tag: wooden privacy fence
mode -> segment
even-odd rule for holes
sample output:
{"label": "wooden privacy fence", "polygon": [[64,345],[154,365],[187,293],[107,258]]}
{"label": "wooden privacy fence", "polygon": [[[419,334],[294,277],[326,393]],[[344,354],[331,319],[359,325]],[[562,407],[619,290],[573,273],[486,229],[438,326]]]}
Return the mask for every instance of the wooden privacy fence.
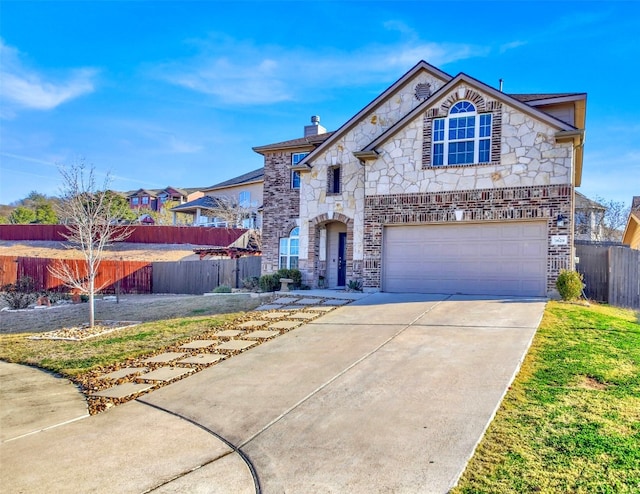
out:
{"label": "wooden privacy fence", "polygon": [[603,302],[607,302],[612,305],[624,307],[640,308],[640,251],[621,246],[601,244],[576,242],[576,256],[580,259],[575,269],[583,275],[584,279],[586,296],[590,299]]}
{"label": "wooden privacy fence", "polygon": [[210,291],[216,287],[223,285],[235,288],[240,288],[244,279],[250,277],[259,277],[261,268],[261,257],[252,256],[235,259],[169,262],[159,262],[153,263],[153,293],[168,293],[201,294]]}
{"label": "wooden privacy fence", "polygon": [[[65,286],[63,281],[52,274],[49,268],[58,268],[63,264],[81,276],[87,276],[87,263],[83,260],[75,260],[1,256],[0,261],[0,280],[2,285],[12,283],[21,278],[27,276],[33,279],[35,290],[70,291],[69,287]],[[138,261],[123,261],[103,260],[100,264],[96,281],[96,287],[103,287],[99,292],[104,293],[125,293],[140,294],[151,293],[152,281],[152,268],[151,263]]]}
{"label": "wooden privacy fence", "polygon": [[[126,227],[131,233],[125,242],[138,243],[179,244],[187,244],[226,247],[231,245],[245,234],[247,230],[241,229],[206,227],[143,226],[135,225]],[[0,240],[15,241],[66,241],[64,235],[68,228],[64,225],[36,225],[0,225]]]}
{"label": "wooden privacy fence", "polygon": [[[104,286],[100,293],[144,294],[159,293],[202,294],[222,285],[238,288],[242,287],[242,280],[249,277],[260,277],[261,257],[254,256],[234,259],[170,262],[153,262],[103,260],[100,265],[95,286]],[[48,267],[63,262],[73,268],[77,265],[81,275],[86,274],[86,264],[84,260],[69,260],[4,256],[0,256],[0,286],[16,282],[20,277],[29,276],[34,280],[35,290],[69,291],[62,281],[51,274]]]}

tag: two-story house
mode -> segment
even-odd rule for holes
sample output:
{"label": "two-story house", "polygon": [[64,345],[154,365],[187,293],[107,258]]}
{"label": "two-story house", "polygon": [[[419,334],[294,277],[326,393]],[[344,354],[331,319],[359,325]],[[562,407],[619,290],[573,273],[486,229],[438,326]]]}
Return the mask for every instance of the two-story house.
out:
{"label": "two-story house", "polygon": [[163,189],[141,189],[131,192],[126,195],[130,208],[136,210],[140,209],[154,211],[161,211],[167,203],[177,202],[180,204],[196,199],[202,196],[203,192],[199,189],[192,188],[184,189],[169,186]]}
{"label": "two-story house", "polygon": [[[261,229],[261,209],[263,197],[264,169],[260,168],[202,189],[203,196],[195,200],[182,204],[171,209],[175,219],[178,212],[192,217],[192,225],[197,226],[236,227]],[[236,220],[232,221],[228,214],[224,214],[230,207]]]}
{"label": "two-story house", "polygon": [[574,228],[575,240],[599,241],[603,240],[603,231],[604,219],[606,208],[601,204],[588,198],[576,190],[575,195]]}
{"label": "two-story house", "polygon": [[264,159],[263,273],[270,273],[281,267],[299,267],[306,285],[340,287],[355,279],[362,282],[365,290],[375,291],[540,296],[554,292],[558,271],[574,267],[573,238],[574,187],[581,183],[586,103],[585,93],[509,95],[463,73],[451,76],[422,60],[333,133],[325,132],[316,119],[305,130],[305,137],[254,148]]}

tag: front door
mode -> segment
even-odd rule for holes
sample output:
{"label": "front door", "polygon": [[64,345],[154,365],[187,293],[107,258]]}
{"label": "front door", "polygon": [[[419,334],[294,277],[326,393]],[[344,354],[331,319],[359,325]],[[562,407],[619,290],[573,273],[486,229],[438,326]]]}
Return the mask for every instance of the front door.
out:
{"label": "front door", "polygon": [[337,276],[338,282],[338,286],[346,286],[346,280],[347,248],[346,250],[347,244],[346,240],[347,234],[343,232],[339,232],[338,258],[338,264],[337,268],[338,270]]}

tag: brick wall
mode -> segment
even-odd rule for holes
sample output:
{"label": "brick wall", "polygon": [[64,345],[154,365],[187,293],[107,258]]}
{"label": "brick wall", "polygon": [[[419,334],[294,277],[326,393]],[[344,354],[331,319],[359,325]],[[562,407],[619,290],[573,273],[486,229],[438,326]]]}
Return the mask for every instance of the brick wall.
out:
{"label": "brick wall", "polygon": [[263,207],[264,205],[262,235],[263,246],[262,251],[262,273],[267,274],[278,270],[279,246],[279,238],[288,237],[291,230],[298,225],[296,221],[299,217],[300,205],[300,189],[291,189],[291,158],[292,152],[302,152],[306,151],[292,150],[294,151],[278,151],[265,154],[265,165]]}
{"label": "brick wall", "polygon": [[[568,185],[561,186],[539,186],[418,194],[401,194],[370,196],[366,197],[365,204],[363,285],[368,288],[381,288],[382,239],[384,225],[410,224],[451,223],[462,224],[466,222],[472,223],[496,221],[510,221],[546,219],[548,228],[547,292],[555,291],[555,282],[560,269],[568,269],[572,266],[571,257],[571,248],[573,241],[571,224],[565,223],[565,227],[558,227],[556,220],[559,214],[571,218],[571,205],[572,187]],[[552,246],[550,240],[552,235],[568,235],[568,245]],[[456,221],[454,212],[457,208],[465,212],[462,221]]]}

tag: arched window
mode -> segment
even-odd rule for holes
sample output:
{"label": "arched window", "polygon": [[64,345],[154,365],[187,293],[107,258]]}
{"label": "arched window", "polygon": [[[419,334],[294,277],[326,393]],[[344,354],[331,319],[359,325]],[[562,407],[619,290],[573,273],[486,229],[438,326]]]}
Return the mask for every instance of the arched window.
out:
{"label": "arched window", "polygon": [[299,227],[296,227],[290,231],[289,237],[280,238],[279,259],[279,269],[298,269],[299,245]]}
{"label": "arched window", "polygon": [[490,153],[491,147],[491,113],[478,114],[474,105],[468,101],[460,101],[451,108],[447,117],[433,120],[432,159],[432,166],[463,165],[467,164],[488,163],[491,159]]}

